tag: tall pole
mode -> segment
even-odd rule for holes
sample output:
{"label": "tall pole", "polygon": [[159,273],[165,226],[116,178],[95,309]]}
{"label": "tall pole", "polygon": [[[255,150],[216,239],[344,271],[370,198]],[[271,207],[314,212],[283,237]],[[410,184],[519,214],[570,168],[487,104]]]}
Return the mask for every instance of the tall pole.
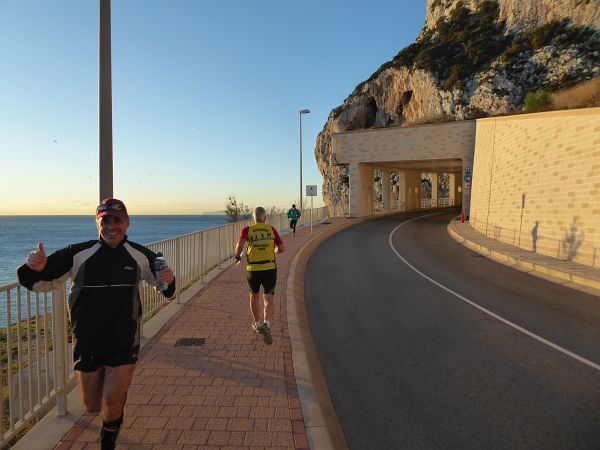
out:
{"label": "tall pole", "polygon": [[306,109],[304,109],[299,111],[300,121],[300,174],[300,203],[299,208],[302,214],[303,206],[303,197],[302,190],[303,192],[302,173],[302,114],[306,114],[310,113],[310,110]]}
{"label": "tall pole", "polygon": [[113,197],[113,172],[112,149],[112,94],[111,71],[111,9],[110,0],[99,0],[100,11],[99,16],[99,129],[99,192],[100,200],[107,198]]}
{"label": "tall pole", "polygon": [[302,215],[303,207],[303,197],[302,188],[303,184],[302,177],[302,111],[300,111],[300,128],[299,126],[300,132],[300,164],[299,162],[300,170],[300,203],[299,208]]}

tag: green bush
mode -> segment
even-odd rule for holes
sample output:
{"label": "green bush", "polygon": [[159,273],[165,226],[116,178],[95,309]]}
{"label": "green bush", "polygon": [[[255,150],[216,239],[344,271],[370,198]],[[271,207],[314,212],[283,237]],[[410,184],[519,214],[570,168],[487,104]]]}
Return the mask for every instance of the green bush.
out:
{"label": "green bush", "polygon": [[597,51],[600,47],[600,40],[595,30],[589,27],[573,26],[568,18],[561,20],[555,20],[527,33],[524,38],[533,51],[548,45],[553,44],[560,48],[573,45],[585,45],[590,51]]}
{"label": "green bush", "polygon": [[450,71],[450,74],[443,85],[443,89],[447,90],[451,90],[465,75],[463,66],[457,65],[453,65]]}
{"label": "green bush", "polygon": [[537,112],[546,110],[550,109],[552,102],[550,94],[546,90],[535,92],[529,92],[526,96],[524,102],[527,112]]}

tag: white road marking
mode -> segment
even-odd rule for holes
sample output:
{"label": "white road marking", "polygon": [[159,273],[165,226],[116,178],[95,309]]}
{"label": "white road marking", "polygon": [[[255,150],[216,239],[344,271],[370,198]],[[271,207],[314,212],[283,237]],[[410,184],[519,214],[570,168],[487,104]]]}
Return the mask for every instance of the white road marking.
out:
{"label": "white road marking", "polygon": [[570,351],[532,332],[504,318],[481,306],[436,281],[417,269],[404,258],[400,254],[393,245],[392,240],[393,234],[403,225],[414,220],[439,214],[443,214],[439,212],[413,218],[405,221],[398,225],[389,235],[389,244],[391,248],[401,261],[418,274],[440,288],[453,295],[468,304],[503,323],[536,340],[600,372],[600,365],[593,362]]}

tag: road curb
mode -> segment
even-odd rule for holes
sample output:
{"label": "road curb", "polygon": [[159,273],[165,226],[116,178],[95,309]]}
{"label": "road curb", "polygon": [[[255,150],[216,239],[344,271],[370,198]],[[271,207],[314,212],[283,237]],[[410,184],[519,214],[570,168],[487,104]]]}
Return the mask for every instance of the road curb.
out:
{"label": "road curb", "polygon": [[315,249],[328,238],[345,229],[366,221],[371,218],[352,219],[351,222],[338,225],[318,235],[305,244],[299,251],[292,262],[287,282],[287,303],[288,329],[291,341],[294,370],[300,401],[305,423],[306,432],[310,448],[314,450],[348,450],[344,434],[339,423],[329,395],[311,333],[304,301],[304,275],[307,263]]}
{"label": "road curb", "polygon": [[495,261],[532,275],[588,293],[595,295],[600,296],[600,281],[594,279],[553,268],[543,264],[530,261],[492,249],[482,244],[467,238],[460,233],[456,228],[456,220],[452,219],[447,227],[447,232],[452,238],[464,246]]}

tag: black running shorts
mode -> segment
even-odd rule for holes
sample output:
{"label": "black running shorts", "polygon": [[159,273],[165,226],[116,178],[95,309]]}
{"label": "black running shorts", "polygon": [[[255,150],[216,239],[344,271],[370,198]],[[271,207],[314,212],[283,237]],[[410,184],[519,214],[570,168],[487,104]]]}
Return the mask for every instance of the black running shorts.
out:
{"label": "black running shorts", "polygon": [[107,355],[98,355],[84,354],[76,349],[73,353],[74,370],[84,372],[93,372],[102,366],[108,366],[113,367],[131,364],[135,364],[138,360],[139,346],[136,346],[131,349]]}
{"label": "black running shorts", "polygon": [[271,270],[253,271],[247,271],[247,279],[248,287],[251,293],[255,294],[259,292],[261,285],[263,286],[265,295],[275,295],[275,289],[277,273],[277,269],[269,269]]}

